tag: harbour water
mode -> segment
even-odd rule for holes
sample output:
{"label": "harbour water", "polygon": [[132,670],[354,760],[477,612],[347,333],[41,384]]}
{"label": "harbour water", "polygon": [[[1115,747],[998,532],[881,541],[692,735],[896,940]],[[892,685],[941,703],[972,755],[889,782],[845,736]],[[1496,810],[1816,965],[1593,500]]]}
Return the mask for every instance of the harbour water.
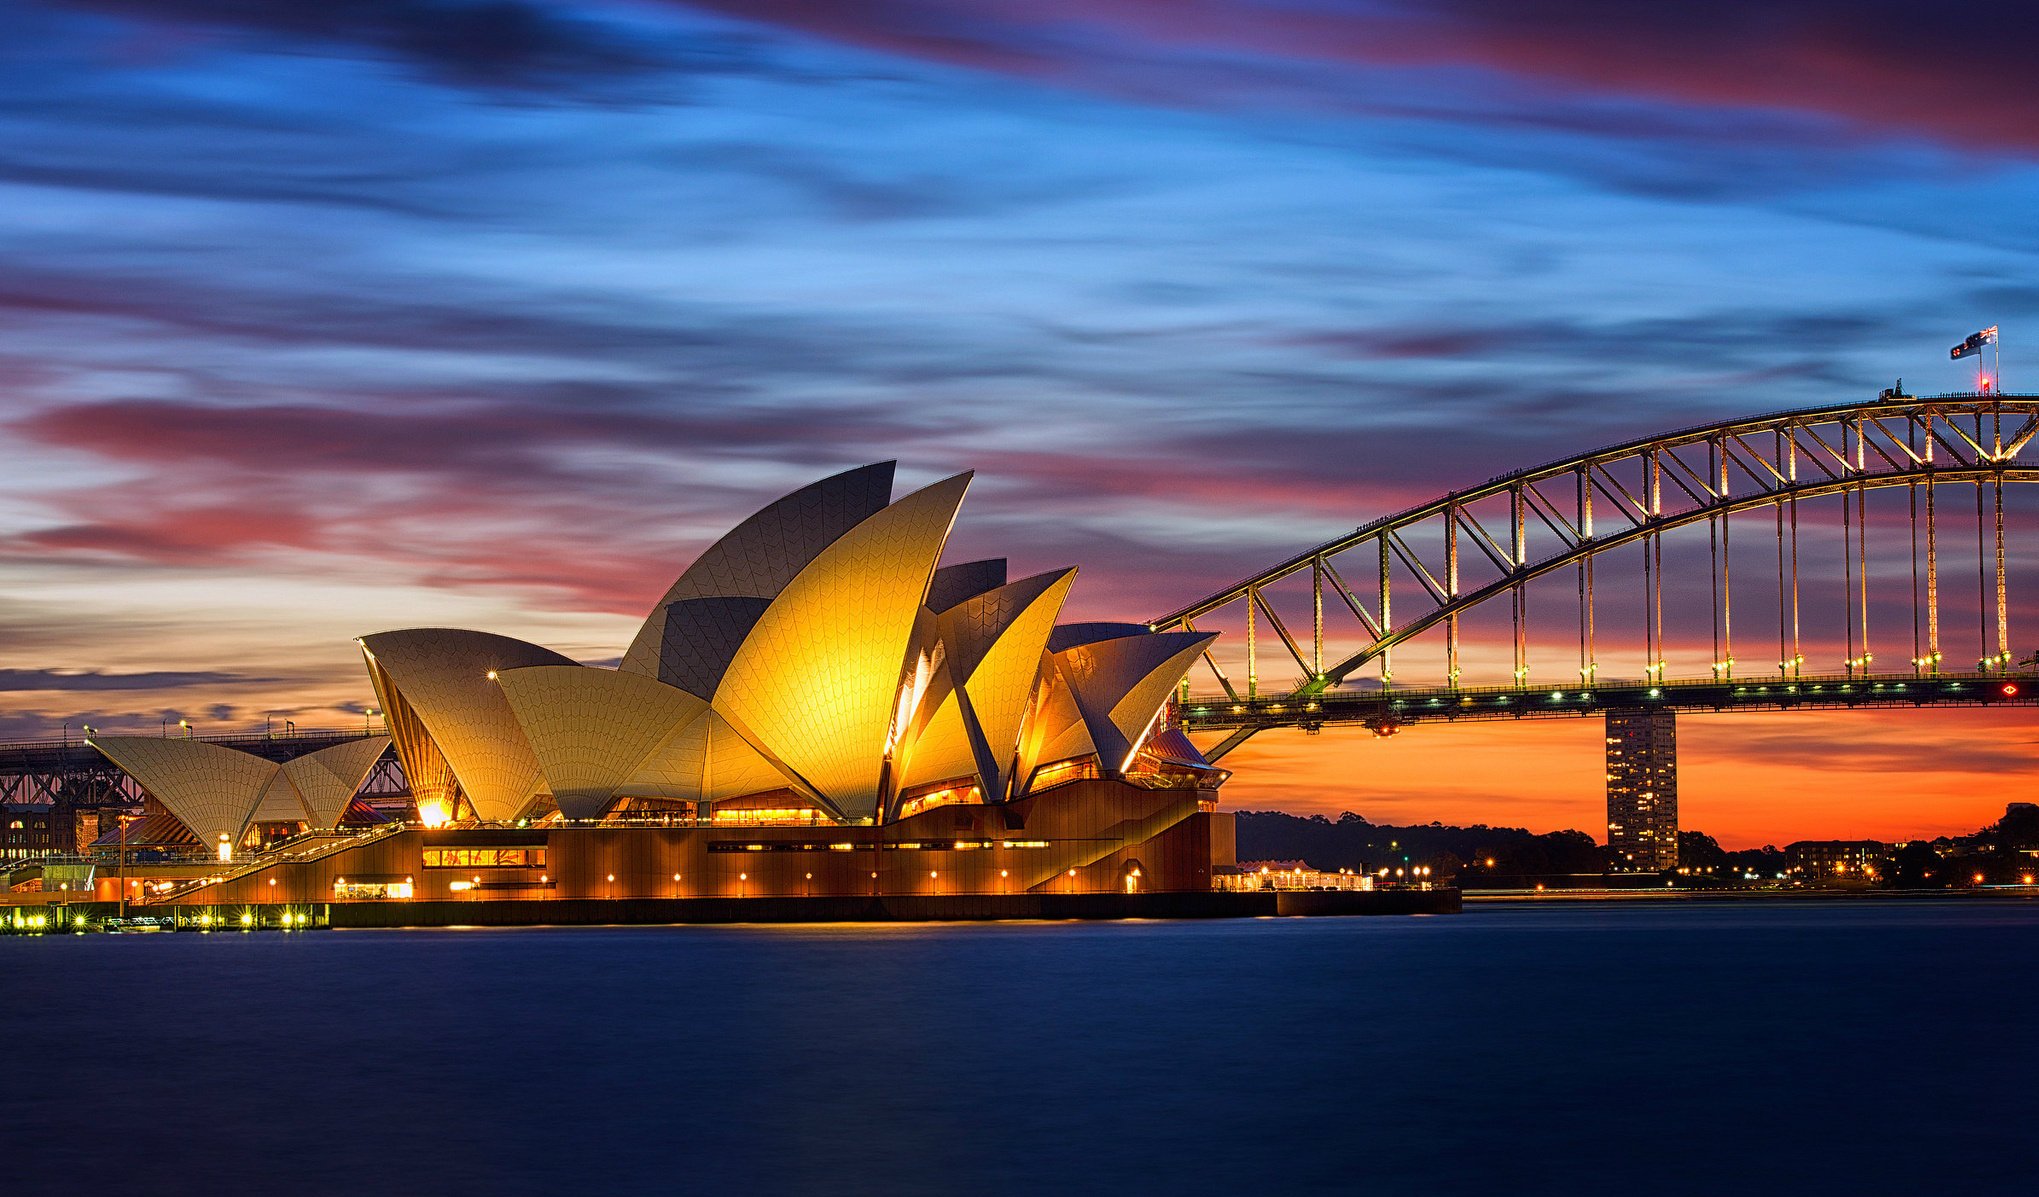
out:
{"label": "harbour water", "polygon": [[9,1013],[0,1114],[0,1185],[19,1192],[548,1194],[702,1192],[963,1193],[2007,1193],[2031,1183],[2030,1127],[2039,1121],[2038,901],[1864,901],[1479,907],[1453,917],[1156,922],[384,931],[0,939]]}

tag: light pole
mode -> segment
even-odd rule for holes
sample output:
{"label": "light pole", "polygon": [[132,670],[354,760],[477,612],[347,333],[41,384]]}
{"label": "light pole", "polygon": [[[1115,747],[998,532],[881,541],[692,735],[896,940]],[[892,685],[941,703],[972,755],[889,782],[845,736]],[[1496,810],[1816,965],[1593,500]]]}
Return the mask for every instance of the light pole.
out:
{"label": "light pole", "polygon": [[184,738],[188,739],[192,737],[192,726],[188,719],[180,719],[179,723],[184,732]]}
{"label": "light pole", "polygon": [[363,709],[364,729],[364,737],[371,735],[371,727],[370,720],[382,712],[372,707],[367,707]]}

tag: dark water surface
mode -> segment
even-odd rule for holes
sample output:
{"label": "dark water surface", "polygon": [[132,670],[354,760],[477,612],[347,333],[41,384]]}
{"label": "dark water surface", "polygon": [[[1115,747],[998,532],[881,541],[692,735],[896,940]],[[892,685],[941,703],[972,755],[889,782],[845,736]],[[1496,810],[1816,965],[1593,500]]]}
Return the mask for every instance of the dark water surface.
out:
{"label": "dark water surface", "polygon": [[2039,1043],[2030,995],[2039,973],[2039,903],[1870,902],[1481,908],[1457,917],[1146,923],[279,933],[0,940],[7,1026],[0,1079],[0,1190],[11,1192],[562,1194],[692,1192],[1260,1194],[1302,1186],[1401,1193],[2016,1193],[2035,1183]]}

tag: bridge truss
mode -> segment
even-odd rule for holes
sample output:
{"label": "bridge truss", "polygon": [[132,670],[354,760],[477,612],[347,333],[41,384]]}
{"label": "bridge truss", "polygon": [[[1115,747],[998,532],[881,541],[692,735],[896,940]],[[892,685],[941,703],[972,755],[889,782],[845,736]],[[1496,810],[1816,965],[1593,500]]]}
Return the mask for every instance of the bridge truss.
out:
{"label": "bridge truss", "polygon": [[[1758,678],[1797,690],[1943,679],[1969,687],[1917,686],[1934,701],[2004,700],[1984,683],[2013,677],[2004,485],[2039,481],[2039,469],[2021,457],[2039,430],[2039,396],[1957,395],[1926,398],[1907,396],[1776,413],[1684,429],[1498,477],[1355,529],[1150,623],[1156,629],[1210,630],[1218,620],[1243,629],[1243,679],[1237,682],[1210,652],[1203,660],[1219,690],[1198,695],[1186,681],[1178,708],[1191,730],[1231,728],[1219,755],[1266,726],[1307,726],[1330,709],[1388,717],[1397,700],[1358,690],[1402,691],[1402,709],[1491,709],[1461,702],[1462,624],[1477,612],[1508,609],[1513,689],[1531,690],[1530,582],[1571,575],[1577,676],[1557,692],[1611,694],[1600,681],[1608,648],[1601,624],[1607,586],[1618,585],[1641,607],[1640,644],[1622,643],[1613,655],[1635,662],[1636,690],[1683,688],[1667,672],[1665,543],[1672,532],[1705,526],[1711,663],[1702,684],[1727,694]],[[1904,489],[1910,553],[1910,656],[1903,668],[1878,667],[1871,639],[1872,610],[1889,613],[1888,595],[1871,604],[1870,491]],[[1800,556],[1800,519],[1821,500],[1839,512],[1846,605],[1844,656],[1808,666]],[[1950,536],[1964,540],[1972,490],[1978,653],[1942,667],[1952,649],[1942,610],[1955,580],[1942,575]],[[1754,581],[1774,601],[1776,658],[1756,665],[1739,658],[1771,633],[1736,620],[1737,589],[1748,606],[1748,539],[1752,522],[1775,574]],[[1416,695],[1395,683],[1395,650],[1426,634],[1442,637],[1443,677],[1421,679]],[[1262,693],[1263,644],[1296,675]],[[1673,597],[1689,599],[1690,575],[1681,570]],[[1620,549],[1641,565],[1609,565]],[[1877,627],[1887,644],[1906,634]],[[1297,615],[1307,586],[1307,615]]]}

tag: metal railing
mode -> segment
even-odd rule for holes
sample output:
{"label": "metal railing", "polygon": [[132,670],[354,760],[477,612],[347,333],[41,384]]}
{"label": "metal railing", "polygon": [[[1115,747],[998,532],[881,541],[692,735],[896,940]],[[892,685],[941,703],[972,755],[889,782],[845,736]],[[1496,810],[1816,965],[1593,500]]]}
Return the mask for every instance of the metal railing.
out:
{"label": "metal railing", "polygon": [[175,884],[172,888],[142,895],[141,905],[153,905],[186,897],[207,887],[238,879],[279,865],[305,863],[374,841],[407,829],[409,824],[397,821],[346,834],[318,833],[289,841],[275,849],[256,853],[240,861],[230,862],[225,870]]}

